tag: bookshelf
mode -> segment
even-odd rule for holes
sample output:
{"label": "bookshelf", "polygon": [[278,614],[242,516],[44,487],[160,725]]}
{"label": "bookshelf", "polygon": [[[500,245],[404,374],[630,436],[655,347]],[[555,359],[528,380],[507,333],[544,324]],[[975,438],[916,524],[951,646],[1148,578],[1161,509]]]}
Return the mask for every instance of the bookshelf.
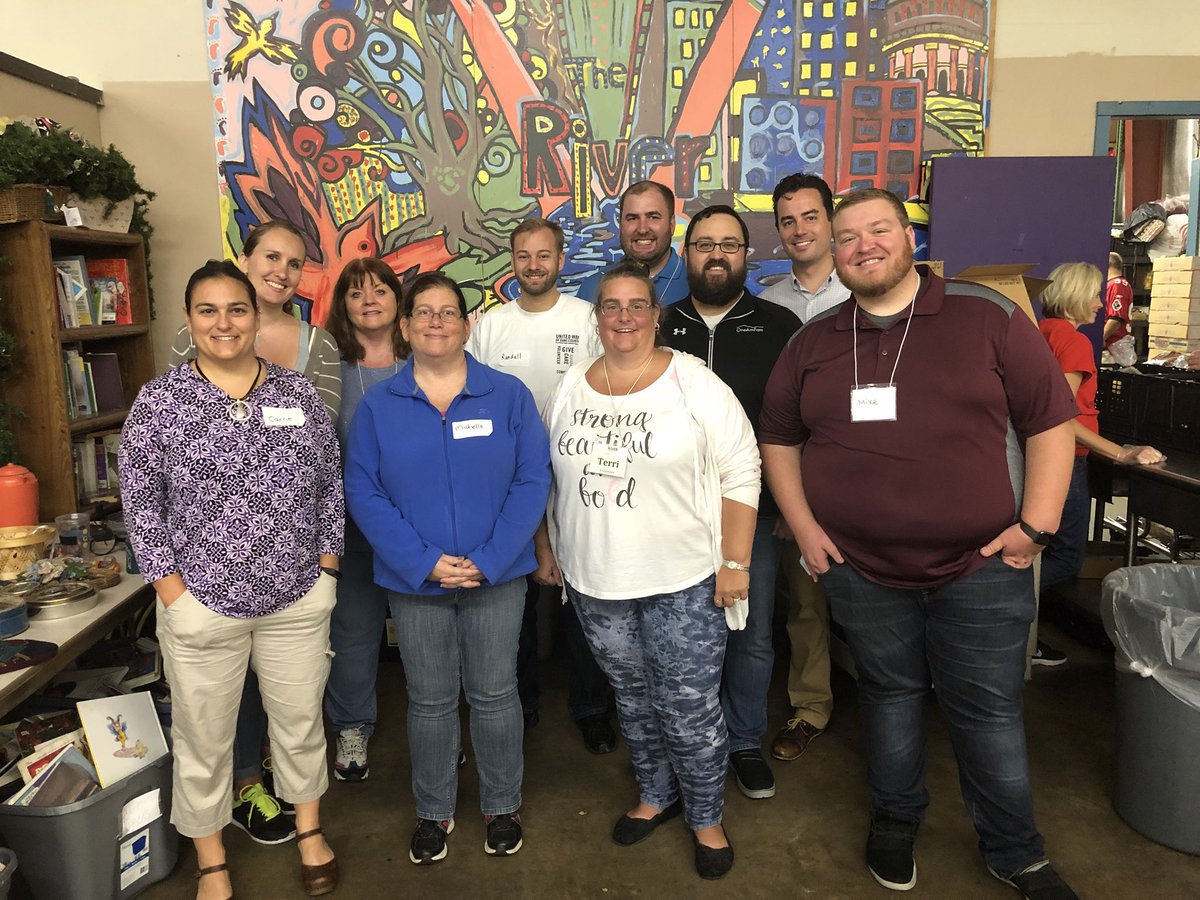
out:
{"label": "bookshelf", "polygon": [[[44,523],[63,513],[89,510],[91,498],[81,498],[71,451],[73,443],[94,432],[119,428],[139,388],[155,374],[143,243],[139,235],[88,230],[32,221],[0,226],[0,257],[7,257],[0,266],[0,320],[15,339],[15,368],[5,390],[8,401],[25,413],[12,423],[17,442],[17,461],[32,470],[40,482],[39,516]],[[63,328],[60,324],[58,294],[52,258],[79,255],[91,259],[123,258],[127,261],[132,324]],[[68,407],[62,351],[69,349],[84,353],[112,353],[118,357],[124,408],[72,419]]]}

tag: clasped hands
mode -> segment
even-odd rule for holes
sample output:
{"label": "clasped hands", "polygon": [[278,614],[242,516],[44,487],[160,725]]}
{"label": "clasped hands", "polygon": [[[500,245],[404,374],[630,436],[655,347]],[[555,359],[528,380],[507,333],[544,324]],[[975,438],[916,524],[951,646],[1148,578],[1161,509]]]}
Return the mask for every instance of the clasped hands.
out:
{"label": "clasped hands", "polygon": [[483,573],[467,557],[453,556],[443,554],[428,576],[426,580],[438,582],[442,588],[448,589],[473,588],[479,587],[484,579]]}

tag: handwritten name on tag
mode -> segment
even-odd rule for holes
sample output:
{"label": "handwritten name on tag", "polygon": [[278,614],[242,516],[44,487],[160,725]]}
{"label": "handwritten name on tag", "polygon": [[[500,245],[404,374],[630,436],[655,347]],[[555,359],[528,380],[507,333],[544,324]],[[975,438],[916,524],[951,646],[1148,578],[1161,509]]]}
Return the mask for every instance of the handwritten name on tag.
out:
{"label": "handwritten name on tag", "polygon": [[477,437],[485,437],[491,435],[493,431],[493,424],[491,419],[461,420],[452,424],[452,437],[456,440]]}
{"label": "handwritten name on tag", "polygon": [[896,392],[896,385],[862,385],[851,388],[851,422],[886,421],[895,421],[897,417]]}
{"label": "handwritten name on tag", "polygon": [[306,422],[306,416],[301,408],[277,408],[263,406],[262,411],[264,425],[268,427],[296,427],[303,426]]}

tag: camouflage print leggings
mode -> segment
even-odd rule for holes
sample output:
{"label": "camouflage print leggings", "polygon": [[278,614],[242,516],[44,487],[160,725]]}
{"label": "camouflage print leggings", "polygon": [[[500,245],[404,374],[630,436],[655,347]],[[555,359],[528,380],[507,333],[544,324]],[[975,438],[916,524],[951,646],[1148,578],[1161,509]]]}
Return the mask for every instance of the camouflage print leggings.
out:
{"label": "camouflage print leggings", "polygon": [[566,585],[594,655],[614,688],[620,725],[631,754],[642,802],[655,807],[666,808],[682,794],[687,824],[697,830],[722,822],[724,782],[728,763],[728,737],[719,698],[723,659],[728,631],[722,610],[713,605],[715,579],[711,576],[700,583],[677,592],[632,600],[602,600],[585,595]]}

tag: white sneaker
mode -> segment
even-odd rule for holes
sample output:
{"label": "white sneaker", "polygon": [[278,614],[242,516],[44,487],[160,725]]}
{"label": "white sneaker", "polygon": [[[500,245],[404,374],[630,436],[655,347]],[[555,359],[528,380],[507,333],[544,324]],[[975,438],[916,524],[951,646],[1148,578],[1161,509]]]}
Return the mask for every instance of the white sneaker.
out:
{"label": "white sneaker", "polygon": [[336,779],[340,781],[356,782],[366,780],[369,774],[367,751],[368,736],[355,727],[338,731],[334,774]]}

